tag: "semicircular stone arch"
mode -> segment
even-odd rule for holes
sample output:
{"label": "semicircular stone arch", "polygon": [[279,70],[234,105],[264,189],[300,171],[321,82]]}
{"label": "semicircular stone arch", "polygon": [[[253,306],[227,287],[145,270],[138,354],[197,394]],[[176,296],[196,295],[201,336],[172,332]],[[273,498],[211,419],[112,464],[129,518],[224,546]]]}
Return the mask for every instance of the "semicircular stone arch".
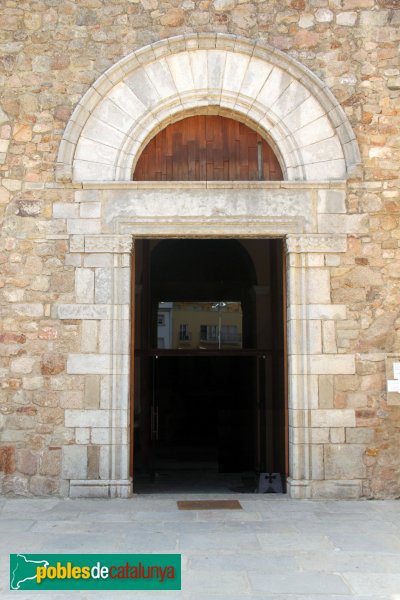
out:
{"label": "semicircular stone arch", "polygon": [[285,54],[262,43],[227,34],[195,34],[166,39],[132,53],[114,65],[95,82],[79,102],[68,123],[59,150],[56,175],[60,181],[131,181],[134,167],[146,143],[161,129],[185,115],[210,113],[228,115],[258,129],[270,142],[280,158],[285,180],[331,180],[346,179],[360,160],[357,142],[347,117],[336,99],[324,83],[305,67]]}

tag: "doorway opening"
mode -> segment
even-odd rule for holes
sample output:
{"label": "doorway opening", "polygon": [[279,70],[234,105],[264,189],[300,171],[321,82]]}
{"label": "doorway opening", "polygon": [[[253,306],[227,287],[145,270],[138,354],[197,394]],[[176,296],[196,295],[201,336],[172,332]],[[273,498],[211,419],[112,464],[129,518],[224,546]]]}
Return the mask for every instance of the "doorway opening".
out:
{"label": "doorway opening", "polygon": [[225,492],[285,491],[288,459],[287,446],[286,372],[283,245],[281,239],[140,239],[135,242],[134,296],[135,300],[133,371],[132,433],[133,437],[132,474],[135,492]]}

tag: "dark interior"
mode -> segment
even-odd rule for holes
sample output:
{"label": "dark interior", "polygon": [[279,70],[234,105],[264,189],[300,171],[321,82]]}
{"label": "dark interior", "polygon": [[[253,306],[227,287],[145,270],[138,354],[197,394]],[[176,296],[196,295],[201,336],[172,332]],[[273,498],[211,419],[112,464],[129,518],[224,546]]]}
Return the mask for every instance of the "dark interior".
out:
{"label": "dark interior", "polygon": [[219,472],[234,472],[251,471],[254,466],[255,451],[254,422],[254,361],[253,357],[205,356],[164,356],[154,360],[153,365],[155,372],[155,394],[157,395],[159,408],[158,445],[156,456],[156,467],[174,468],[197,463],[210,468],[217,468]]}
{"label": "dark interior", "polygon": [[[135,275],[134,448],[133,465],[134,489],[138,492],[152,491],[255,491],[260,473],[279,473],[284,478],[286,471],[286,439],[284,382],[282,240],[230,240],[200,239],[172,240],[137,240],[135,244]],[[241,306],[241,348],[195,345],[195,330],[206,317],[193,315],[193,324],[185,326],[194,332],[181,346],[159,348],[158,327],[160,305],[185,307],[188,302],[233,304]],[[179,314],[177,309],[171,327],[171,335],[179,335]]]}

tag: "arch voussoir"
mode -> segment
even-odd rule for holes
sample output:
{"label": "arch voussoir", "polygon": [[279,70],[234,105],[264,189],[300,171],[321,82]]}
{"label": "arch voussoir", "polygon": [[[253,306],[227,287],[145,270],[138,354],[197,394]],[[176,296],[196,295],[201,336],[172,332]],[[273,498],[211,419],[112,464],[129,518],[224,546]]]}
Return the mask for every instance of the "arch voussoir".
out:
{"label": "arch voussoir", "polygon": [[[129,180],[142,149],[152,136],[169,123],[179,119],[193,111],[193,114],[209,111],[219,114],[229,111],[240,120],[252,124],[268,141],[276,151],[286,179],[344,179],[360,161],[357,143],[344,111],[328,88],[309,70],[281,52],[266,45],[226,34],[200,34],[170,38],[146,47],[124,58],[106,72],[93,84],[76,108],[66,128],[58,156],[58,179],[63,180],[71,178],[76,181]],[[319,138],[310,142],[305,133],[307,127],[312,128],[313,123],[318,124]]]}

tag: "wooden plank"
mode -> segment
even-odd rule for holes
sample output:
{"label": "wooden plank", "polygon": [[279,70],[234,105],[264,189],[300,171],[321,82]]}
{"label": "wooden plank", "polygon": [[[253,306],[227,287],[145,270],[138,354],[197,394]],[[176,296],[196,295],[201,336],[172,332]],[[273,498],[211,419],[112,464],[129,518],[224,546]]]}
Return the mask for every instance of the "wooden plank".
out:
{"label": "wooden plank", "polygon": [[195,140],[192,140],[188,142],[188,180],[195,180],[196,176],[196,156],[197,144]]}
{"label": "wooden plank", "polygon": [[257,146],[250,146],[248,149],[248,174],[249,180],[259,180],[258,167],[258,150]]}
{"label": "wooden plank", "polygon": [[207,152],[206,147],[204,147],[204,146],[200,148],[199,155],[199,181],[203,181],[207,179],[206,160],[207,156]]}

